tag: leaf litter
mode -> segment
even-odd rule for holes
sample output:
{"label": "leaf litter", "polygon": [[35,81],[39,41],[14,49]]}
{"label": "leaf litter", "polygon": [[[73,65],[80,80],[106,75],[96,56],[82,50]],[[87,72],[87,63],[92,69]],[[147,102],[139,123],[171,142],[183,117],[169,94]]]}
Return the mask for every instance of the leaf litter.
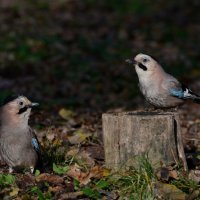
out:
{"label": "leaf litter", "polygon": [[[174,8],[173,1],[169,2],[167,12],[159,5],[146,7],[136,1],[136,6],[131,5],[125,8],[129,11],[124,12],[124,8],[130,4],[108,4],[103,1],[95,4],[90,1],[86,3],[79,1],[61,1],[48,3],[37,1],[33,4],[25,2],[13,8],[12,1],[4,1],[0,19],[2,26],[0,27],[2,48],[0,52],[1,71],[0,84],[2,98],[10,92],[23,93],[40,100],[43,104],[41,110],[34,113],[31,119],[31,124],[37,131],[37,135],[42,147],[44,155],[44,171],[38,171],[34,175],[27,172],[8,175],[6,166],[1,168],[0,185],[0,198],[39,199],[120,199],[120,190],[125,189],[116,184],[111,184],[114,175],[104,167],[104,155],[102,139],[101,113],[106,110],[121,111],[139,106],[142,101],[141,97],[137,97],[136,82],[129,70],[125,69],[124,64],[119,61],[141,49],[146,49],[159,58],[169,66],[175,66],[173,70],[185,68],[181,75],[186,82],[193,81],[192,88],[199,89],[200,83],[198,79],[200,71],[198,65],[198,50],[185,52],[181,49],[191,49],[192,38],[197,39],[196,34],[199,25],[194,22],[191,26],[186,23],[183,29],[177,31],[176,24],[172,28],[172,33],[168,33],[167,26],[163,22],[168,11],[173,12]],[[184,178],[188,176],[174,168],[161,166],[157,173],[157,180],[152,188],[157,198],[198,199],[199,191],[199,153],[200,149],[199,142],[199,119],[200,114],[199,105],[187,103],[181,110],[183,136],[187,157],[195,169],[189,173],[189,180]],[[130,181],[134,181],[134,177],[142,177],[135,170],[131,177],[128,171],[119,178],[120,184],[125,185]],[[187,13],[193,17],[196,12],[191,12],[192,6],[187,6],[183,2],[180,6],[183,12],[188,9]],[[179,24],[186,21],[183,14],[180,10],[180,17],[176,18],[171,15],[173,21]],[[184,34],[188,34],[189,41],[184,38]],[[156,39],[147,43],[151,37]],[[198,48],[194,40],[194,49]],[[125,192],[129,193],[132,185]],[[139,29],[134,29],[133,26],[139,26]],[[129,48],[131,43],[135,49]],[[154,24],[155,18],[159,22]],[[192,68],[192,64],[198,66]],[[9,73],[13,71],[13,65],[15,73]],[[148,13],[153,13],[149,17]],[[188,75],[188,70],[192,71]],[[194,148],[197,153],[193,153]],[[194,180],[194,184],[190,179]]]}

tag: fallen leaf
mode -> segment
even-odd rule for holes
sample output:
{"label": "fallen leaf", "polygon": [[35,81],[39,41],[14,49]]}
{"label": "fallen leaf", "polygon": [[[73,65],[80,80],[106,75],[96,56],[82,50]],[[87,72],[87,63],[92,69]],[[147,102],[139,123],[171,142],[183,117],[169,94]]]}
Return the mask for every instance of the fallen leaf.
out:
{"label": "fallen leaf", "polygon": [[95,162],[93,158],[91,158],[89,153],[85,151],[82,151],[78,153],[76,157],[76,159],[80,160],[80,162],[81,162],[88,167],[93,167],[95,164]]}
{"label": "fallen leaf", "polygon": [[179,200],[186,200],[187,196],[187,194],[186,194],[175,186],[175,185],[168,184],[160,182],[156,182],[154,185],[153,191],[154,189],[154,195],[157,196],[162,197],[162,199]]}
{"label": "fallen leaf", "polygon": [[25,174],[18,176],[16,180],[16,183],[20,189],[25,189],[30,187],[34,185],[35,185],[35,177],[31,175],[23,175]]}
{"label": "fallen leaf", "polygon": [[75,163],[74,165],[70,166],[70,168],[67,173],[67,175],[79,181],[80,183],[81,184],[83,183],[81,183],[83,179],[88,176],[88,173],[83,172],[81,171],[81,167]]}
{"label": "fallen leaf", "polygon": [[189,178],[191,179],[197,183],[199,183],[200,181],[200,170],[190,170],[189,174]]}
{"label": "fallen leaf", "polygon": [[178,179],[178,175],[177,171],[170,167],[162,167],[158,168],[158,169],[156,173],[157,178],[160,180],[164,181],[168,181],[170,179],[168,178]]}
{"label": "fallen leaf", "polygon": [[76,192],[71,192],[63,194],[59,197],[60,200],[73,199],[79,199],[77,198],[83,195],[83,192],[82,191],[78,191]]}
{"label": "fallen leaf", "polygon": [[106,177],[110,175],[110,170],[105,168],[103,170],[103,177]]}
{"label": "fallen leaf", "polygon": [[58,192],[65,190],[65,186],[61,185],[53,187],[50,186],[48,189],[48,191],[55,193]]}
{"label": "fallen leaf", "polygon": [[170,170],[169,172],[169,176],[174,179],[178,180],[179,179],[178,174],[176,170]]}
{"label": "fallen leaf", "polygon": [[95,178],[99,178],[99,179],[103,177],[104,169],[101,167],[96,165],[96,166],[93,167],[90,171],[90,178],[94,177]]}
{"label": "fallen leaf", "polygon": [[91,180],[91,178],[102,178],[103,176],[103,170],[102,168],[98,166],[94,166],[89,172],[83,172],[81,171],[81,167],[76,164],[74,164],[74,165],[70,167],[70,169],[67,173],[67,175],[79,181],[80,183],[80,185],[87,185]]}
{"label": "fallen leaf", "polygon": [[72,156],[73,157],[77,155],[80,150],[79,148],[73,146],[67,153],[66,156]]}
{"label": "fallen leaf", "polygon": [[70,110],[63,108],[59,110],[59,114],[63,119],[68,120],[72,117],[74,116],[74,112]]}
{"label": "fallen leaf", "polygon": [[41,181],[46,182],[53,184],[62,184],[64,182],[63,178],[57,175],[44,173],[42,174],[40,174],[37,178],[36,176],[36,181],[38,182],[43,182]]}
{"label": "fallen leaf", "polygon": [[62,140],[61,140],[57,138],[51,143],[55,146],[60,146],[62,144]]}
{"label": "fallen leaf", "polygon": [[46,135],[46,136],[49,141],[53,141],[55,137],[55,133],[51,132]]}
{"label": "fallen leaf", "polygon": [[87,152],[89,152],[92,158],[99,160],[104,160],[104,149],[102,145],[97,145],[93,146],[89,146],[85,148]]}
{"label": "fallen leaf", "polygon": [[18,195],[19,189],[20,188],[17,187],[13,188],[11,192],[8,194],[12,197],[13,197],[17,195]]}
{"label": "fallen leaf", "polygon": [[199,188],[198,190],[194,190],[191,194],[188,195],[187,200],[194,200],[198,198],[200,193]]}
{"label": "fallen leaf", "polygon": [[71,144],[79,144],[83,142],[89,137],[91,136],[91,133],[84,133],[83,131],[79,130],[75,132],[74,131],[73,136],[69,136],[68,139]]}

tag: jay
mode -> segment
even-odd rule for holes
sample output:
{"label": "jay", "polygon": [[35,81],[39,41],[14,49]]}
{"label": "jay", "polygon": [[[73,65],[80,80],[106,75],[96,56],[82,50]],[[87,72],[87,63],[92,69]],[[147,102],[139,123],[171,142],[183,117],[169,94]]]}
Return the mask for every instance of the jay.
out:
{"label": "jay", "polygon": [[38,103],[33,103],[28,99],[24,96],[11,96],[6,99],[3,103],[0,109],[0,123],[1,121],[0,128],[0,157],[3,161],[5,163],[9,166],[9,172],[11,173],[15,168],[20,167],[30,168],[32,174],[39,159],[40,151],[40,147],[36,136],[34,132],[28,124],[28,122],[32,107],[39,105]]}
{"label": "jay", "polygon": [[188,88],[183,85],[175,78],[171,75],[165,72],[164,70],[158,62],[154,59],[151,56],[140,53],[140,54],[136,55],[134,59],[128,59],[125,61],[135,66],[135,69],[139,79],[139,86],[140,90],[147,101],[148,102],[156,108],[174,108],[182,104],[186,100],[190,99],[197,103],[200,103],[200,96],[194,93]]}

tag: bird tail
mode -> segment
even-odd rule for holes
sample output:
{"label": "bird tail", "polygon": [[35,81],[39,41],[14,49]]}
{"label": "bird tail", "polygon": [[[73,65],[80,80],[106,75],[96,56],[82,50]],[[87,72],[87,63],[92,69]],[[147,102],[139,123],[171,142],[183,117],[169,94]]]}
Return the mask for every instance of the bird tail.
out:
{"label": "bird tail", "polygon": [[200,96],[197,96],[194,100],[194,102],[200,104]]}
{"label": "bird tail", "polygon": [[186,88],[184,92],[184,95],[188,97],[185,99],[189,98],[187,99],[191,99],[196,103],[200,104],[200,96],[190,90],[191,89]]}

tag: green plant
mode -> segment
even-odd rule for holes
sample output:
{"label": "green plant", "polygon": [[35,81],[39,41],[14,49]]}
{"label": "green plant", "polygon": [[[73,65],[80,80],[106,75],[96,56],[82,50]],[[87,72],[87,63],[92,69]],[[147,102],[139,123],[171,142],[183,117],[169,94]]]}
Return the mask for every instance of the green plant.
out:
{"label": "green plant", "polygon": [[5,175],[7,174],[0,174],[0,186],[5,187],[11,185],[15,183],[15,176],[14,176],[10,174]]}
{"label": "green plant", "polygon": [[61,175],[61,174],[65,174],[69,169],[69,167],[67,166],[62,166],[56,165],[54,162],[53,164],[53,171],[58,174]]}
{"label": "green plant", "polygon": [[111,185],[105,180],[100,180],[96,183],[95,187],[98,189],[106,189]]}
{"label": "green plant", "polygon": [[153,169],[147,158],[143,157],[138,157],[137,160],[137,167],[135,167],[129,170],[129,171],[118,173],[111,175],[108,179],[109,183],[114,186],[115,190],[117,190],[121,198],[126,197],[128,197],[127,198],[136,200],[143,199],[147,199],[149,200],[154,199],[152,187],[152,184],[155,178],[154,175]]}
{"label": "green plant", "polygon": [[31,188],[31,192],[34,193],[36,193],[38,197],[39,200],[48,200],[52,199],[52,196],[50,192],[48,192],[45,194],[41,191],[42,190],[37,187],[39,186],[35,186]]}
{"label": "green plant", "polygon": [[190,179],[184,177],[180,177],[178,180],[174,180],[170,183],[172,184],[176,186],[176,187],[180,189],[184,192],[188,194],[194,191],[195,190],[199,189],[199,187],[198,183],[197,183],[194,181]]}
{"label": "green plant", "polygon": [[101,196],[99,192],[98,191],[98,190],[88,187],[83,188],[82,190],[84,194],[85,195],[90,198],[93,199],[101,199]]}
{"label": "green plant", "polygon": [[37,169],[34,174],[36,177],[40,175],[40,170]]}

